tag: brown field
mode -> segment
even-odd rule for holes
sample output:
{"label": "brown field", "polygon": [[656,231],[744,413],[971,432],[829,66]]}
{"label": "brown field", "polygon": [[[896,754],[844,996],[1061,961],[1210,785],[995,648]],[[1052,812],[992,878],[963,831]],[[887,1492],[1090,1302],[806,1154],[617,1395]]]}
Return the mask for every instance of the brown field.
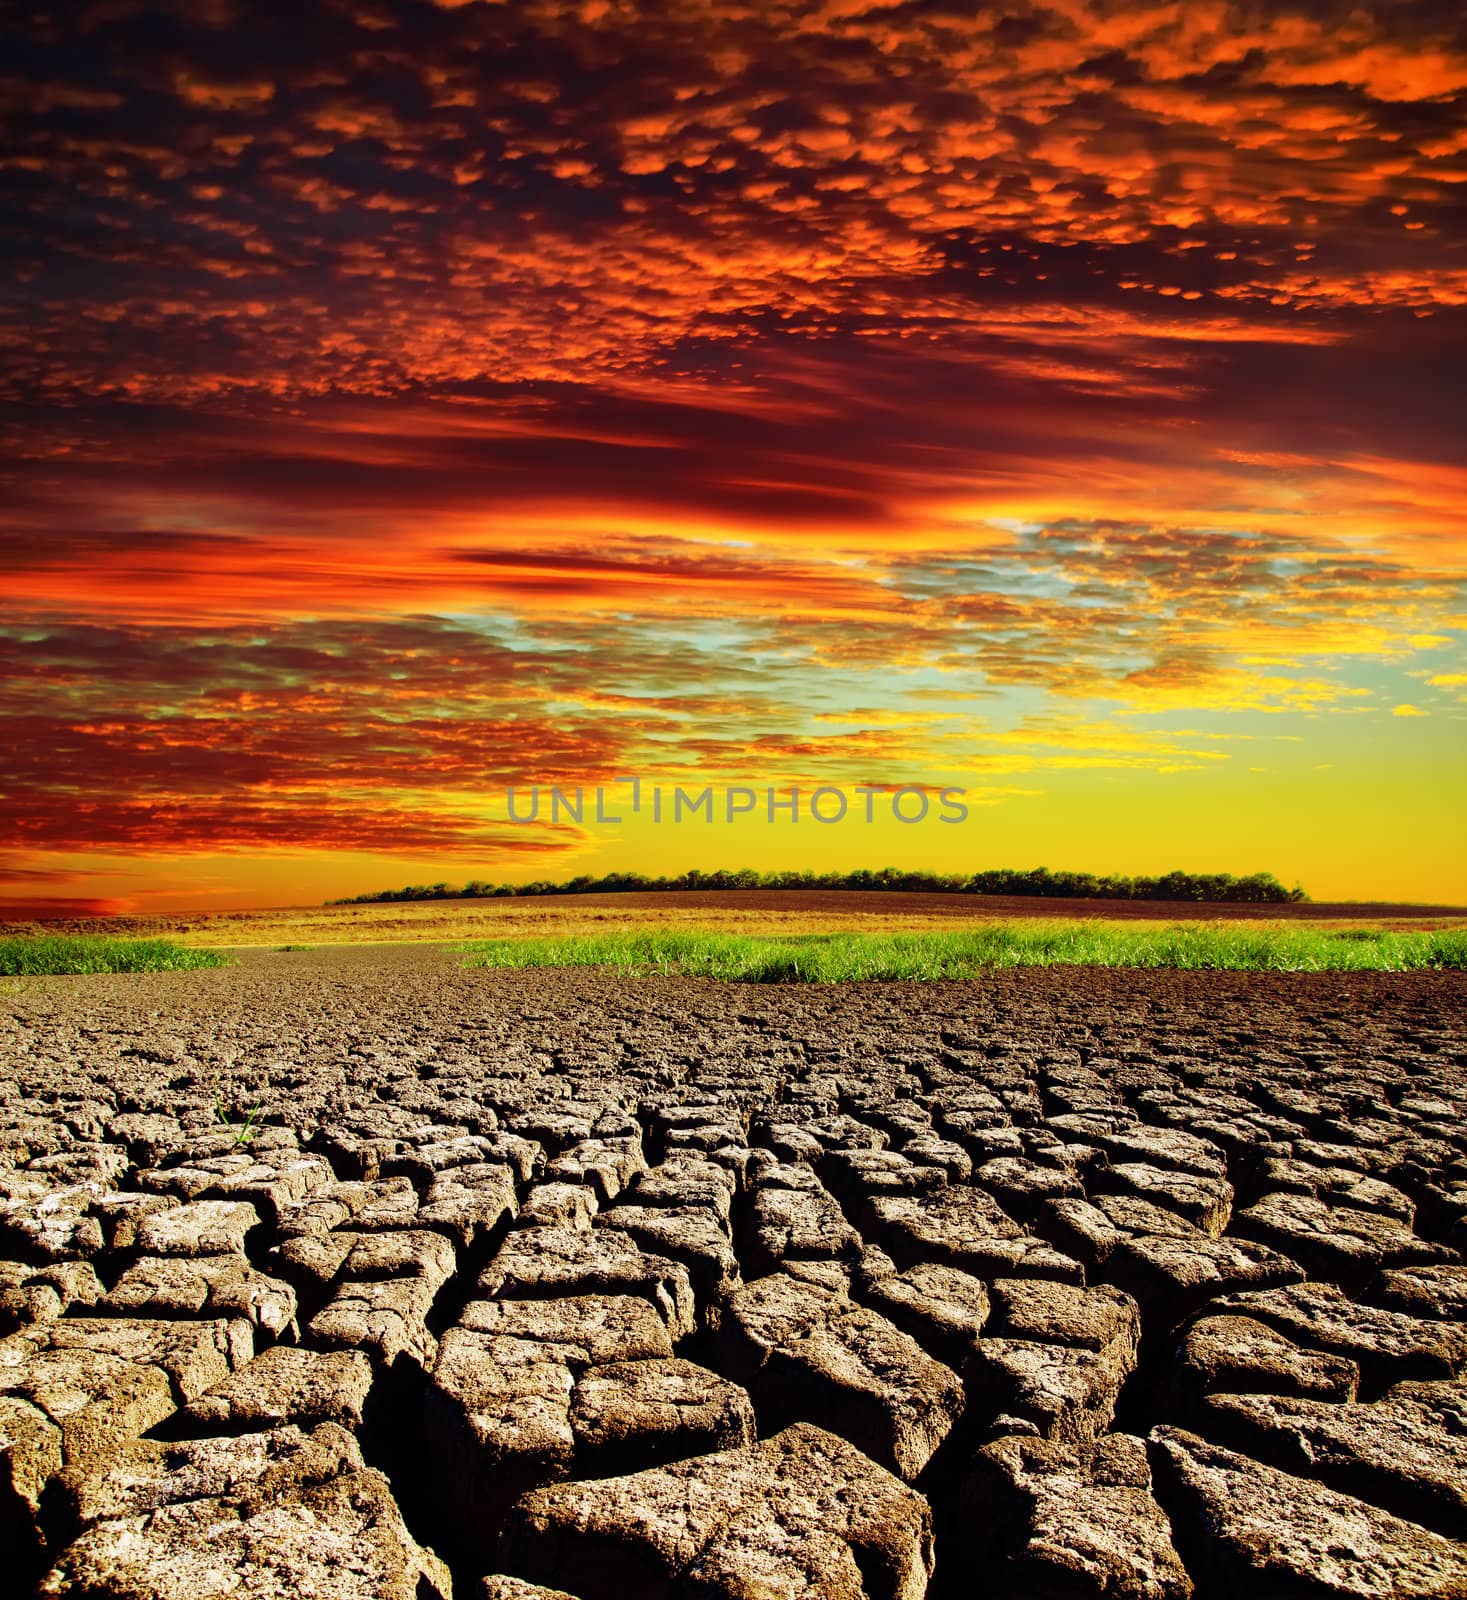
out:
{"label": "brown field", "polygon": [[229,947],[418,942],[602,933],[625,927],[649,928],[675,926],[749,934],[806,933],[852,929],[871,932],[953,927],[1001,919],[1239,920],[1333,922],[1406,930],[1449,927],[1467,923],[1467,908],[1360,902],[1274,905],[975,896],[958,894],[825,890],[735,890],[597,894],[270,909],[0,924],[6,931],[101,934],[135,937],[175,937],[189,944]]}
{"label": "brown field", "polygon": [[[756,986],[578,970],[476,971],[421,941],[280,954],[259,948],[218,970],[28,978],[0,1012],[0,1535],[12,1591],[83,1600],[209,1595],[346,1600],[750,1600],[1212,1600],[1235,1595],[1442,1600],[1467,1593],[1467,1132],[1467,974],[1008,971],[961,983]],[[484,909],[544,919],[565,908],[527,902]]]}

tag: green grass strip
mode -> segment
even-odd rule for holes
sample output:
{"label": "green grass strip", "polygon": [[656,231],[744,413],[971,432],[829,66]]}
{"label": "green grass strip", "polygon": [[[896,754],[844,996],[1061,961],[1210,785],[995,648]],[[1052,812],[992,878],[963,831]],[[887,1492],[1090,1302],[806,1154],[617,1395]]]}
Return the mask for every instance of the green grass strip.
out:
{"label": "green grass strip", "polygon": [[223,951],[183,946],[164,939],[127,939],[98,936],[58,936],[43,935],[0,938],[0,976],[15,976],[158,971],[217,967],[229,963],[230,957]]}
{"label": "green grass strip", "polygon": [[964,931],[751,936],[685,931],[644,931],[577,937],[504,939],[465,944],[465,967],[602,967],[633,975],[669,974],[752,982],[840,982],[866,980],[945,980],[969,978],[996,967],[1069,965],[1190,970],[1267,971],[1403,971],[1467,969],[1467,929],[1413,932],[1351,928],[1338,930],[1197,923],[1139,926],[1099,921],[1059,921],[1019,925],[995,924]]}

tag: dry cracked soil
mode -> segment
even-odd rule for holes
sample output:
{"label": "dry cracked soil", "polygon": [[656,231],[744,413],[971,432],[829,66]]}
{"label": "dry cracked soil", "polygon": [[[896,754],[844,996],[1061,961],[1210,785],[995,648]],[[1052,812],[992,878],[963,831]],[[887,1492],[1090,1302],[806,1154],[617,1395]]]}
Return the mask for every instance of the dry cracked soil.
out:
{"label": "dry cracked soil", "polygon": [[464,972],[445,948],[360,948],[251,955],[220,971],[26,980],[0,992],[0,1539],[14,1592],[156,1600],[309,1595],[322,1600],[531,1600],[1026,1597],[1062,1600],[1467,1595],[1467,985],[1460,975],[1249,975],[1020,970],[969,983],[765,988],[593,972]]}

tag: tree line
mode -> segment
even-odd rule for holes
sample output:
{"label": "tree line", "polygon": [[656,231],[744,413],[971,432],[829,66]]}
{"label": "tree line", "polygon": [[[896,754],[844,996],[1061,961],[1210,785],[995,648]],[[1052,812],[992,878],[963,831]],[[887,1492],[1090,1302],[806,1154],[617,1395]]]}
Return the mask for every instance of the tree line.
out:
{"label": "tree line", "polygon": [[1058,898],[1247,903],[1298,903],[1309,899],[1301,887],[1286,888],[1271,873],[1261,872],[1239,877],[1228,874],[1171,872],[1156,877],[1103,875],[1037,868],[1025,870],[994,869],[968,874],[943,874],[887,868],[832,872],[728,870],[706,872],[695,869],[676,875],[653,877],[634,872],[614,872],[599,876],[583,874],[562,882],[539,880],[522,884],[494,884],[474,879],[458,888],[444,882],[377,891],[327,902],[335,905],[597,893],[708,890],[864,890]]}

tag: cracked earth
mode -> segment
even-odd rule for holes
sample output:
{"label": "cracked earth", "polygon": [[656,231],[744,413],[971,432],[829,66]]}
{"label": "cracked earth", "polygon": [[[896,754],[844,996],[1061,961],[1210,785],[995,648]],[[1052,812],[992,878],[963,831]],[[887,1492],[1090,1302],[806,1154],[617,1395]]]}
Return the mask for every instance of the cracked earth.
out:
{"label": "cracked earth", "polygon": [[446,949],[364,948],[248,955],[221,971],[29,980],[0,992],[0,1541],[35,1593],[156,1600],[311,1595],[326,1600],[540,1600],[998,1597],[1134,1599],[1467,1595],[1467,985],[1459,975],[1272,975],[1018,971],[964,984],[767,988],[577,972],[462,972]]}

